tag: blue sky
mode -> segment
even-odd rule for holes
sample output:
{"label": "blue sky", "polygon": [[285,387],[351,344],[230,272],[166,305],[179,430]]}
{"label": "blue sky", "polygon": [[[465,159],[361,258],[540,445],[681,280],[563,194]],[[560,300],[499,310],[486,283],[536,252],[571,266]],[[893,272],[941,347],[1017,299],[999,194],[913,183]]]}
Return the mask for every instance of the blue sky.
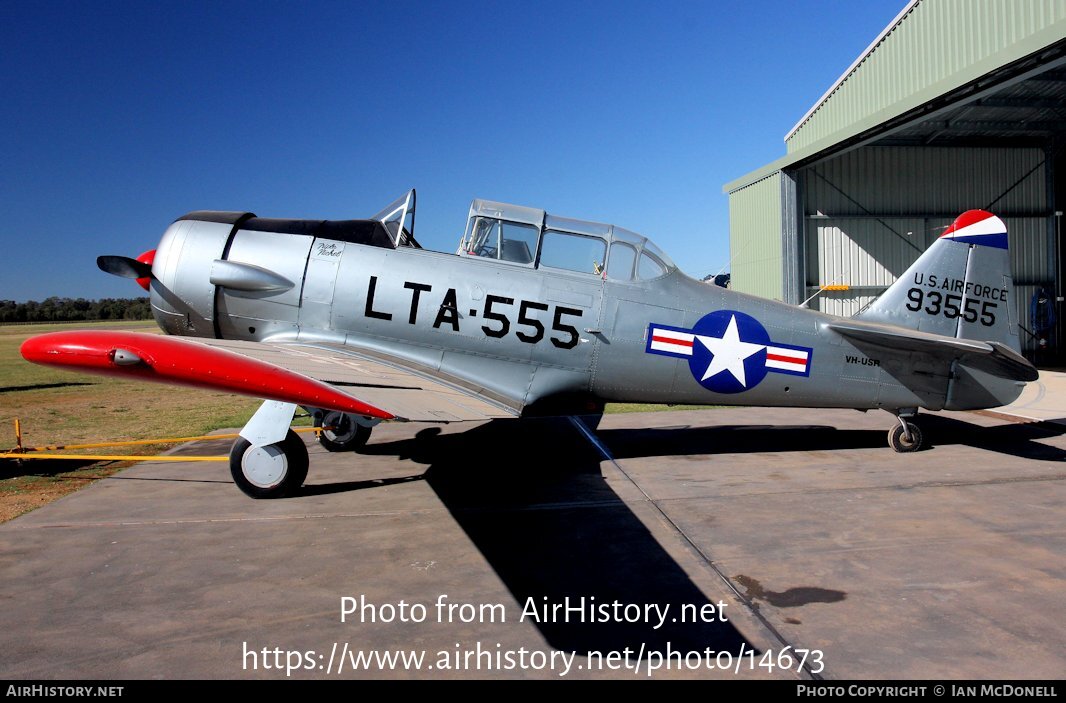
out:
{"label": "blue sky", "polygon": [[783,136],[902,8],[905,0],[746,0],[742,2],[263,2],[63,2],[28,0],[0,5],[0,299],[135,297],[140,289],[96,270],[95,257],[100,253],[135,255],[154,246],[169,222],[195,209],[249,210],[261,216],[344,219],[370,216],[411,186],[419,190],[416,235],[427,248],[454,251],[474,196],[544,208],[553,214],[616,223],[652,238],[693,276],[716,272],[728,264],[728,204],[722,185],[785,154]]}

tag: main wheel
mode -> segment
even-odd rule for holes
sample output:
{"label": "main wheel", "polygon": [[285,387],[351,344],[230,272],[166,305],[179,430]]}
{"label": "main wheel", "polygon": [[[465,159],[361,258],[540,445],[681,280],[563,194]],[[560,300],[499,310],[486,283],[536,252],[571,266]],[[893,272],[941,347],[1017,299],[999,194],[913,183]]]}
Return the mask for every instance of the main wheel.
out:
{"label": "main wheel", "polygon": [[230,469],[234,482],[248,496],[259,499],[278,498],[293,494],[303,483],[308,473],[308,455],[305,444],[291,428],[282,442],[254,448],[243,436],[235,441],[230,451]]}
{"label": "main wheel", "polygon": [[921,448],[923,440],[922,434],[918,426],[913,423],[907,422],[907,428],[912,438],[908,441],[904,433],[902,426],[898,423],[888,432],[888,442],[890,447],[895,451],[901,453],[914,452]]}
{"label": "main wheel", "polygon": [[332,428],[318,433],[318,440],[324,448],[331,452],[354,451],[364,446],[367,442],[371,434],[372,428],[359,423],[349,414],[336,411],[328,411],[321,418],[317,417],[314,422],[316,427],[327,427]]}

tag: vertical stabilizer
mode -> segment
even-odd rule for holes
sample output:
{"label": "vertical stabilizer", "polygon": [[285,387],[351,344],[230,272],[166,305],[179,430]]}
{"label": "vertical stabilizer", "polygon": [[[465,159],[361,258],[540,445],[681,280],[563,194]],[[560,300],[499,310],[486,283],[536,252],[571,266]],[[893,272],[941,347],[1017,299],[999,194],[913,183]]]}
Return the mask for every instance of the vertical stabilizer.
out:
{"label": "vertical stabilizer", "polygon": [[1020,349],[1006,227],[1001,219],[985,211],[972,209],[960,215],[932,246],[879,298],[857,318],[866,321],[887,323],[910,329],[959,338],[1002,343],[1016,352]]}

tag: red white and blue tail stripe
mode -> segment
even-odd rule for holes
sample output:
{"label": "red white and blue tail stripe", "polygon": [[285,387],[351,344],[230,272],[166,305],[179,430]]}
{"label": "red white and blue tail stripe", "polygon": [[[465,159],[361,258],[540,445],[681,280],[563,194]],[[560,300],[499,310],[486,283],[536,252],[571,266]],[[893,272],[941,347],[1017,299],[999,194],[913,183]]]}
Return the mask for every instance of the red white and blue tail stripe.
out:
{"label": "red white and blue tail stripe", "polygon": [[1003,249],[1008,249],[1008,242],[1006,226],[1000,218],[986,211],[980,210],[970,210],[959,216],[945,231],[940,237],[964,243],[980,245]]}

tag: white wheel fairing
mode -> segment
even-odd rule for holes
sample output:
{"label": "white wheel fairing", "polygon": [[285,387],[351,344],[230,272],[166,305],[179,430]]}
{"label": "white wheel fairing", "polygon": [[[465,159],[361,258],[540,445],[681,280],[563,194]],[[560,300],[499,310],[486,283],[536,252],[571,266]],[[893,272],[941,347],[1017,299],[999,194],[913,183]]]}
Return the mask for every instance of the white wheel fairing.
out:
{"label": "white wheel fairing", "polygon": [[267,489],[279,485],[284,479],[288,470],[288,459],[278,444],[273,444],[261,447],[249,447],[244,453],[241,460],[241,466],[244,477],[253,485],[259,488]]}

